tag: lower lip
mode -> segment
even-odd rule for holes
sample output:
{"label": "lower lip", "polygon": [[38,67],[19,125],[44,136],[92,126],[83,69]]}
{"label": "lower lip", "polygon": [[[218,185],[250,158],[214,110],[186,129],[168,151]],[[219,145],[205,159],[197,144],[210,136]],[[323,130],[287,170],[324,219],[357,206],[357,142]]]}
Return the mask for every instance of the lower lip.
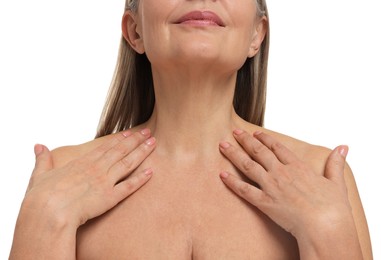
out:
{"label": "lower lip", "polygon": [[216,22],[209,20],[189,20],[179,23],[185,25],[202,26],[219,26]]}

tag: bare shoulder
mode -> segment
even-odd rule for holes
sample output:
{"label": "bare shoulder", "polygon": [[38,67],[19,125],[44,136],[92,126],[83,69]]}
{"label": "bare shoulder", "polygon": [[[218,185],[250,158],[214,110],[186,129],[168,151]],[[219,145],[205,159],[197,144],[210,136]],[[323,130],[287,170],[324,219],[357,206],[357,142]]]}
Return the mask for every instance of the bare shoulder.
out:
{"label": "bare shoulder", "polygon": [[95,149],[108,139],[109,139],[111,135],[95,139],[81,144],[75,145],[65,146],[59,147],[53,150],[52,151],[53,162],[54,168],[61,167],[66,164],[75,159],[78,158]]}
{"label": "bare shoulder", "polygon": [[[109,141],[119,133],[115,133],[109,135],[97,138],[81,144],[75,145],[65,146],[59,147],[53,150],[52,149],[53,163],[54,168],[61,167],[73,160],[81,157],[105,143]],[[128,130],[135,132],[140,130],[144,127],[142,126],[137,126]]]}
{"label": "bare shoulder", "polygon": [[298,157],[302,161],[307,163],[314,168],[315,172],[323,175],[326,162],[329,156],[332,151],[332,149],[323,146],[315,145],[288,135],[257,126],[250,125],[245,129],[249,132],[253,132],[259,130],[269,135],[286,147]]}

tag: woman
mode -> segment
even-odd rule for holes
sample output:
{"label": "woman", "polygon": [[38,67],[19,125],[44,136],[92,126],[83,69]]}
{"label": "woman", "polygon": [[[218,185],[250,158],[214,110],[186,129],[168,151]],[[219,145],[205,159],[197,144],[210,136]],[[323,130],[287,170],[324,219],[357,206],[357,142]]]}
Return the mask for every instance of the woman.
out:
{"label": "woman", "polygon": [[238,3],[226,0],[193,1],[185,0],[142,0],[127,2],[122,24],[123,36],[119,60],[113,84],[96,139],[88,143],[77,146],[60,148],[50,153],[46,147],[39,145],[35,146],[36,164],[18,219],[10,258],[99,259],[299,259],[372,259],[367,225],[352,173],[344,161],[349,148],[342,145],[331,151],[262,128],[265,102],[266,70],[269,38],[268,17],[265,1],[242,0]]}

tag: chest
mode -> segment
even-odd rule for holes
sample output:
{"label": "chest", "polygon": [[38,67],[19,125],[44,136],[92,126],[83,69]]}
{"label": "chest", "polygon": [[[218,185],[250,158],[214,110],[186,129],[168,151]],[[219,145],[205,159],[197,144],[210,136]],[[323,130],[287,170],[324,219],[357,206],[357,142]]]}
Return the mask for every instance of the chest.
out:
{"label": "chest", "polygon": [[169,175],[163,171],[155,171],[154,175],[148,183],[113,209],[96,219],[90,221],[79,229],[77,239],[77,254],[79,259],[298,259],[296,242],[293,237],[278,226],[254,207],[241,199],[227,188],[219,178],[218,173],[206,172],[204,177],[194,176],[192,172],[185,172]]}

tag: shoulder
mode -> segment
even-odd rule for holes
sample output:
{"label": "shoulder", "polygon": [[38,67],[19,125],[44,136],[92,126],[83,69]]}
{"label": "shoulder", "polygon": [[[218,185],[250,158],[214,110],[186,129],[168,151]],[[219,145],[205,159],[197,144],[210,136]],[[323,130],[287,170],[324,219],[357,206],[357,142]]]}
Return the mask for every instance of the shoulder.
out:
{"label": "shoulder", "polygon": [[[51,151],[52,155],[53,163],[54,168],[61,167],[65,165],[73,160],[81,157],[105,143],[116,137],[114,136],[121,133],[115,133],[105,136],[101,137],[82,143],[83,144],[65,146],[59,147]],[[133,132],[141,130],[144,126],[137,126],[128,130]]]}
{"label": "shoulder", "polygon": [[60,167],[64,165],[65,165],[71,161],[84,155],[92,150],[96,148],[109,138],[109,136],[105,136],[105,137],[98,138],[81,144],[75,145],[65,146],[59,147],[51,151],[52,155],[53,163],[54,168]]}
{"label": "shoulder", "polygon": [[[114,136],[121,133],[115,133],[109,135],[100,137],[83,143],[82,144],[65,146],[59,147],[53,150],[52,149],[52,154],[53,164],[54,168],[61,167],[73,160],[81,157],[105,143],[116,137]],[[143,129],[145,125],[140,125],[129,129],[130,131],[135,132]]]}
{"label": "shoulder", "polygon": [[280,143],[285,146],[301,160],[313,167],[316,172],[323,175],[324,173],[325,165],[328,158],[332,151],[332,149],[323,146],[312,144],[306,141],[295,138],[285,134],[268,129],[248,124],[244,129],[250,133],[252,133],[259,130],[266,134],[270,135],[273,138]]}
{"label": "shoulder", "polygon": [[[332,151],[331,149],[317,145],[313,145],[304,141],[270,130],[261,128],[258,129],[268,134],[284,145],[300,159],[314,169],[315,172],[319,174],[324,175],[325,168],[327,160]],[[352,208],[353,216],[358,234],[362,250],[364,255],[364,259],[372,259],[372,252],[370,238],[366,218],[358,191],[353,173],[348,164],[345,164],[344,177],[347,189],[348,198]],[[257,126],[248,126],[245,131],[254,131],[258,130]]]}

